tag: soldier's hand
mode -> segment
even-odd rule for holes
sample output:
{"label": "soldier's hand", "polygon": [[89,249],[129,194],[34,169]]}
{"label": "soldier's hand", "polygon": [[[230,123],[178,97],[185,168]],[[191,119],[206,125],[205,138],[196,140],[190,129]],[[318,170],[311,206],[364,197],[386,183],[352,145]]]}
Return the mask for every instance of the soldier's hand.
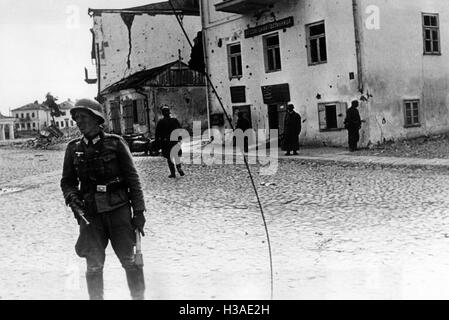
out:
{"label": "soldier's hand", "polygon": [[69,205],[72,210],[75,219],[77,220],[78,224],[80,224],[80,222],[81,218],[79,213],[84,211],[84,204],[81,200],[77,199],[73,199],[70,203]]}
{"label": "soldier's hand", "polygon": [[132,223],[134,230],[138,230],[142,236],[145,236],[144,230],[144,226],[146,221],[143,211],[137,211],[133,213],[135,214],[134,215],[132,219]]}

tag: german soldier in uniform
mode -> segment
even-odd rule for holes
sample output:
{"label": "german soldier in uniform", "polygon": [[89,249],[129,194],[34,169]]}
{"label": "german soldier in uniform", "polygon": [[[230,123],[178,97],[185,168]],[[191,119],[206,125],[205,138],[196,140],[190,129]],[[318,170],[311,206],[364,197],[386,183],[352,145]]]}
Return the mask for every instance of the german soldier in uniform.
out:
{"label": "german soldier in uniform", "polygon": [[[176,178],[175,166],[180,176],[184,176],[185,174],[181,167],[180,159],[178,158],[182,155],[182,151],[179,146],[179,141],[171,141],[171,135],[174,130],[181,128],[179,121],[177,119],[170,116],[171,112],[169,106],[163,105],[161,110],[163,117],[157,124],[156,129],[155,136],[156,142],[162,150],[163,157],[167,159],[168,164],[170,172],[169,178]],[[179,150],[177,156],[171,153],[176,153],[177,147]]]}
{"label": "german soldier in uniform", "polygon": [[136,239],[135,229],[143,235],[145,205],[140,182],[130,151],[124,140],[120,136],[104,133],[101,126],[105,121],[101,111],[101,105],[92,100],[82,99],[77,102],[70,112],[83,137],[72,141],[68,144],[65,155],[61,185],[66,204],[70,206],[80,226],[80,233],[75,248],[77,254],[81,257],[86,258],[87,266],[86,277],[89,296],[92,300],[103,299],[103,268],[105,260],[105,250],[109,240],[126,273],[127,280],[132,299],[144,299],[145,282],[142,267],[136,264],[134,254],[134,246]]}

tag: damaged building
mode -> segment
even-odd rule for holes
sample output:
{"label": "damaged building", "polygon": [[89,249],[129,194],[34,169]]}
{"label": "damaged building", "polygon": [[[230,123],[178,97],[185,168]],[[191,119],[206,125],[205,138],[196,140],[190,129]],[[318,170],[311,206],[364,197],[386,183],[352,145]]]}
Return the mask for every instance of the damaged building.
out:
{"label": "damaged building", "polygon": [[[364,146],[386,141],[449,131],[449,2],[445,0],[388,1],[382,0],[201,0],[201,6],[207,69],[212,81],[228,112],[233,115],[240,111],[246,113],[254,129],[265,128],[278,129],[282,137],[286,103],[293,103],[304,121],[300,137],[301,143],[342,146],[347,144],[347,134],[343,127],[348,105],[355,99],[361,100],[360,113],[364,121],[361,131],[361,141]],[[229,127],[223,120],[223,113],[216,96],[209,90],[211,125],[223,129]]]}
{"label": "damaged building", "polygon": [[178,118],[184,129],[191,130],[194,121],[202,121],[202,128],[208,128],[208,123],[205,79],[202,73],[189,68],[192,50],[179,23],[181,23],[189,37],[193,40],[201,30],[201,22],[198,0],[177,0],[171,2],[163,2],[125,9],[88,9],[94,24],[92,30],[93,39],[92,48],[92,58],[96,61],[97,80],[85,79],[89,83],[96,83],[98,87],[98,98],[104,105],[106,117],[106,125],[110,131],[119,134],[145,134],[153,138],[157,121],[161,118],[160,107],[165,104],[171,106],[173,116]]}

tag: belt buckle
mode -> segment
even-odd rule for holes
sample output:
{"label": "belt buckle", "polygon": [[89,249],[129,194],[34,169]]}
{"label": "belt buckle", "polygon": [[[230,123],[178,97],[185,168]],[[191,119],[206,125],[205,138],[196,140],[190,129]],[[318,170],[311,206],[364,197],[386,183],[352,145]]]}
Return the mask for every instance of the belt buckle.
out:
{"label": "belt buckle", "polygon": [[107,186],[105,185],[97,185],[97,192],[106,193],[107,191]]}

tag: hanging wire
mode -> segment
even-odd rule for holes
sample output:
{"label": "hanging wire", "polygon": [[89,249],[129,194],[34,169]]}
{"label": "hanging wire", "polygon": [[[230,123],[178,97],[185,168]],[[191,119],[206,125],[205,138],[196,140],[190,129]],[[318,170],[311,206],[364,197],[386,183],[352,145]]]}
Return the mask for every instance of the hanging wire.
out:
{"label": "hanging wire", "polygon": [[[260,200],[259,194],[257,190],[250,167],[246,156],[242,149],[239,149],[243,157],[246,168],[247,169],[252,186],[255,193],[260,211],[264,225],[265,231],[268,246],[270,269],[271,301],[273,299],[273,289],[274,285],[273,274],[273,266],[272,251],[269,233],[267,224],[262,204]],[[223,104],[222,100],[220,96],[216,90],[211,80],[207,71],[207,64],[204,74],[208,82],[209,86],[213,91],[223,111],[232,130],[234,131],[235,129],[232,123],[232,121]],[[193,45],[177,13],[177,11],[173,5],[172,0],[169,0],[170,5],[177,20],[191,48],[193,49]],[[203,41],[203,39],[200,40]]]}

